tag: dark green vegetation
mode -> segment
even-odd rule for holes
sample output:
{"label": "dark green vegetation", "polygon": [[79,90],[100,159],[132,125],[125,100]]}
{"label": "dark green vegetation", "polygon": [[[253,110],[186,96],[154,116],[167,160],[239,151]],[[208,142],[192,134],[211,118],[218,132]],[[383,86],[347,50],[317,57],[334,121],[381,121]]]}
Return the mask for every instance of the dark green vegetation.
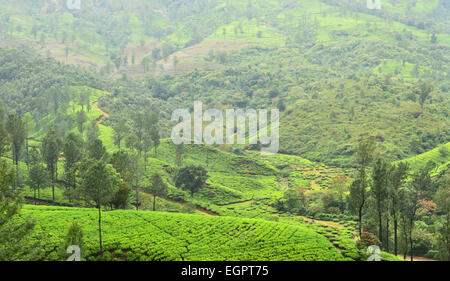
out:
{"label": "dark green vegetation", "polygon": [[[2,203],[12,212],[0,214],[0,245],[13,245],[8,232],[12,224],[23,221],[17,246],[27,250],[24,240],[43,242],[36,255],[12,255],[12,248],[0,248],[0,259],[66,259],[64,246],[81,243],[84,258],[90,260],[365,260],[367,243],[379,245],[383,250],[382,259],[396,260],[391,253],[445,260],[449,258],[449,219],[450,103],[449,94],[450,48],[448,1],[382,1],[382,10],[368,10],[364,1],[243,1],[105,1],[98,5],[82,0],[82,10],[69,10],[58,1],[22,0],[0,4],[0,139]],[[206,108],[280,109],[280,154],[262,157],[255,146],[205,145],[176,146],[168,138],[174,123],[169,121],[173,110],[180,108],[192,109],[194,101],[202,101]],[[48,205],[52,206],[27,206],[19,213],[20,200],[23,196],[29,205]],[[23,216],[30,214],[38,222],[32,233],[34,223]]]}

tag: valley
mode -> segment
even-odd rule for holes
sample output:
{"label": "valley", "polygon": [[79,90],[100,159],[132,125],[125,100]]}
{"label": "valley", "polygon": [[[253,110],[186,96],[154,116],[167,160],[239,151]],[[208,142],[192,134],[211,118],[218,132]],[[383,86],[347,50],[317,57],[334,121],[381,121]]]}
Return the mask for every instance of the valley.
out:
{"label": "valley", "polygon": [[[0,260],[62,261],[68,258],[66,250],[71,244],[80,246],[82,261],[368,261],[368,246],[378,246],[382,261],[429,260],[449,261],[450,121],[450,17],[448,1],[401,0],[383,1],[381,10],[367,8],[366,1],[304,0],[192,0],[82,1],[81,9],[70,9],[61,1],[34,0],[0,1],[0,211],[0,251]],[[175,144],[173,139],[174,111],[185,110],[193,123],[209,109],[221,113],[219,125],[227,125],[225,112],[230,109],[278,111],[278,124],[258,125],[256,134],[244,131],[245,144],[190,144]],[[279,153],[262,155],[262,142],[249,143],[269,131],[279,142]],[[202,113],[194,113],[195,104],[200,102]],[[213,121],[204,121],[200,129],[207,129]],[[243,124],[250,128],[250,119]],[[238,127],[231,134],[238,135]]]}

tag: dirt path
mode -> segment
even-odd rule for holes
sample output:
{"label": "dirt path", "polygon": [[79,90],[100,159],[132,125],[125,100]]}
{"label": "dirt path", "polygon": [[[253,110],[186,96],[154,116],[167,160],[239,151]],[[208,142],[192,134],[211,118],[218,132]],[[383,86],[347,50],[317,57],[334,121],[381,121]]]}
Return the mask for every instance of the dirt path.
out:
{"label": "dirt path", "polygon": [[341,224],[335,222],[325,221],[317,220],[308,218],[304,216],[298,216],[301,218],[305,220],[314,222],[320,224],[325,225],[329,227],[334,227],[340,229],[344,228],[345,227]]}
{"label": "dirt path", "polygon": [[[438,261],[430,258],[415,256],[414,256],[413,260],[416,261]],[[410,256],[406,256],[406,261],[410,261],[411,259],[411,257]],[[396,256],[398,256],[398,257],[403,259],[404,257],[404,256],[400,254]]]}
{"label": "dirt path", "polygon": [[110,117],[110,115],[98,107],[98,101],[94,103],[93,104],[93,108],[98,111],[102,114],[98,119],[96,124],[98,125],[101,124],[104,119]]}
{"label": "dirt path", "polygon": [[[218,214],[212,211],[210,211],[199,206],[195,205],[195,209],[200,213],[204,215],[213,216],[218,216]],[[168,198],[161,198],[164,200],[184,207],[188,202],[181,202]],[[140,191],[143,193],[148,195],[153,196],[152,194],[144,191]]]}
{"label": "dirt path", "polygon": [[[200,213],[204,215],[213,216],[218,216],[218,214],[211,211],[205,209],[199,206],[195,206],[196,210]],[[187,203],[188,202],[182,202],[176,201],[172,199],[168,198],[163,198],[163,199],[172,203],[180,205],[184,207]]]}

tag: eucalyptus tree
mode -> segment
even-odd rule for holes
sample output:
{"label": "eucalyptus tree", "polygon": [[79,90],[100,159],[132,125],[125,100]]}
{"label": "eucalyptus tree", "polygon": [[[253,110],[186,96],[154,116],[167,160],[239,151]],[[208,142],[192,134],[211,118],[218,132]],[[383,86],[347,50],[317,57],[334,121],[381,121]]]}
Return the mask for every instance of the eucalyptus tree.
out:
{"label": "eucalyptus tree", "polygon": [[3,159],[0,159],[0,210],[2,210],[0,213],[0,261],[25,261],[36,260],[43,256],[43,250],[39,242],[41,239],[31,239],[32,233],[34,232],[35,222],[29,218],[25,217],[20,218],[20,212],[22,205],[22,199],[10,190],[14,182],[14,172]]}
{"label": "eucalyptus tree", "polygon": [[19,116],[15,114],[9,114],[7,122],[7,130],[9,134],[9,138],[12,150],[13,158],[16,168],[16,177],[15,186],[20,185],[19,180],[19,162],[26,135],[25,126],[23,119]]}
{"label": "eucalyptus tree", "polygon": [[102,232],[102,216],[101,207],[110,203],[122,183],[119,175],[110,164],[107,164],[101,160],[91,162],[83,174],[82,183],[80,187],[81,192],[88,203],[94,203],[94,207],[98,209],[98,223],[99,241],[100,253],[103,253]]}
{"label": "eucalyptus tree", "polygon": [[7,150],[8,142],[8,133],[6,129],[5,122],[5,113],[3,105],[1,101],[0,102],[0,155],[1,155]]}
{"label": "eucalyptus tree", "polygon": [[151,181],[152,185],[149,191],[152,193],[153,197],[153,211],[157,210],[156,209],[156,197],[162,197],[167,196],[168,191],[168,187],[166,183],[163,180],[161,176],[157,173],[156,173],[152,175]]}
{"label": "eucalyptus tree", "polygon": [[59,158],[62,145],[54,129],[50,129],[47,133],[42,142],[41,152],[43,157],[43,159],[46,164],[51,177],[52,187],[52,200],[55,201],[55,186],[57,170],[57,166]]}
{"label": "eucalyptus tree", "polygon": [[76,172],[78,164],[83,159],[84,153],[84,142],[81,136],[75,133],[69,133],[66,137],[64,141],[63,152],[64,157],[65,165],[64,173],[65,179],[72,187],[76,188]]}
{"label": "eucalyptus tree", "polygon": [[28,182],[29,186],[33,189],[34,193],[34,200],[35,206],[40,197],[40,190],[46,187],[50,183],[48,170],[46,168],[43,164],[40,154],[35,147],[30,153],[33,160],[30,163],[30,167],[28,171]]}
{"label": "eucalyptus tree", "polygon": [[348,202],[350,207],[354,212],[358,214],[358,233],[361,238],[362,232],[362,220],[364,208],[367,200],[368,178],[368,169],[373,160],[376,147],[376,144],[374,138],[368,138],[363,140],[359,143],[358,148],[356,155],[356,160],[358,167],[355,181],[351,184],[350,189],[350,193],[348,197]]}
{"label": "eucalyptus tree", "polygon": [[388,195],[390,202],[390,211],[393,218],[394,230],[394,254],[397,255],[398,253],[398,235],[399,217],[400,201],[401,199],[400,194],[400,190],[404,187],[406,180],[408,176],[409,166],[407,162],[401,162],[398,164],[393,166],[390,175],[388,189]]}
{"label": "eucalyptus tree", "polygon": [[378,237],[381,243],[383,243],[383,225],[382,220],[384,212],[387,208],[388,183],[389,179],[390,164],[382,159],[378,159],[375,165],[373,170],[372,177],[373,183],[371,187],[370,192],[372,196],[375,200],[375,204],[376,210],[378,217],[378,229],[379,227]]}

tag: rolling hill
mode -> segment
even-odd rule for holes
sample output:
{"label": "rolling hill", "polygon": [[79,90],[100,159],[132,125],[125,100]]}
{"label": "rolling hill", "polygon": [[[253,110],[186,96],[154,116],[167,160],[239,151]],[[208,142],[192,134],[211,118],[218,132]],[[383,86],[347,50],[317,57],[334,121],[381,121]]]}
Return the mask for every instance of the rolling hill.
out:
{"label": "rolling hill", "polygon": [[99,251],[95,225],[96,210],[55,207],[38,207],[26,206],[23,214],[32,214],[38,221],[38,227],[51,237],[51,244],[46,246],[47,259],[59,258],[58,252],[59,246],[64,244],[65,235],[73,220],[78,220],[84,231],[86,249],[84,257],[88,260],[97,259],[139,261],[219,261],[223,260],[232,261],[257,261],[270,260],[274,261],[291,260],[316,261],[345,260],[342,256],[326,238],[305,227],[287,225],[259,220],[243,219],[224,217],[211,217],[199,215],[174,214],[143,211],[121,211],[105,212],[103,218],[104,252],[103,256],[98,255]]}
{"label": "rolling hill", "polygon": [[[394,217],[399,219],[399,248],[407,254],[415,246],[418,254],[441,260],[442,230],[448,221],[438,195],[438,184],[445,191],[450,159],[450,17],[448,0],[383,0],[381,11],[369,9],[365,1],[311,0],[136,0],[82,1],[81,9],[69,9],[63,0],[0,0],[0,103],[6,106],[0,120],[14,133],[8,122],[15,114],[26,120],[18,167],[18,187],[14,182],[14,192],[25,198],[26,203],[17,219],[30,215],[37,223],[33,238],[41,242],[45,251],[40,260],[63,260],[65,237],[73,221],[78,221],[84,232],[85,260],[146,261],[358,261],[367,259],[365,250],[357,236],[358,217],[350,198],[357,175],[356,152],[361,139],[376,139],[377,149],[373,159],[381,158],[391,163],[408,162],[413,173],[425,168],[431,170],[426,197],[409,203],[416,208],[412,216],[404,210],[393,210],[389,200],[382,212],[376,213],[373,166],[368,167],[367,201],[361,211],[362,228],[385,242],[368,239],[392,252]],[[280,152],[274,155],[259,155],[260,145],[184,145],[181,157],[169,136],[176,122],[170,120],[175,109],[187,109],[192,112],[195,101],[201,101],[206,109],[280,109]],[[111,202],[103,206],[104,253],[100,254],[97,229],[98,211],[77,189],[87,181],[83,173],[95,160],[111,167],[111,159],[120,152],[132,157],[134,168],[123,210],[115,210]],[[34,196],[31,167],[41,165],[48,174],[49,164],[42,157],[42,140],[52,128],[56,131],[57,160],[55,198],[48,183],[41,187],[38,200]],[[177,186],[175,179],[180,169],[187,166],[202,167],[209,177],[195,195]],[[63,152],[67,136],[72,133],[80,135],[79,158],[74,164],[72,183],[68,182],[67,156]],[[166,195],[154,196],[152,176],[158,173],[167,187]],[[13,166],[11,155],[15,153],[11,136],[0,157]],[[87,150],[98,140],[102,155],[93,160]],[[383,260],[401,260],[383,252]],[[153,128],[148,127],[154,116],[159,120]],[[36,149],[36,159],[30,159],[31,149]],[[376,224],[383,221],[388,226],[384,229]],[[408,180],[401,187],[413,188]],[[120,149],[117,138],[123,132]],[[151,211],[156,197],[156,211]]]}

